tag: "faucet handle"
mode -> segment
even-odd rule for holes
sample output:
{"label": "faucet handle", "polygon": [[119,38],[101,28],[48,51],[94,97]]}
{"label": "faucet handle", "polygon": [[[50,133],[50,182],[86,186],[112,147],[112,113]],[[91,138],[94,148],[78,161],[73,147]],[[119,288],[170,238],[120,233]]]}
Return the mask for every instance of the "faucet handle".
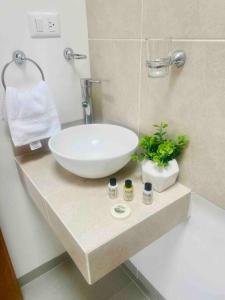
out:
{"label": "faucet handle", "polygon": [[90,86],[94,83],[95,84],[100,84],[101,82],[101,80],[96,80],[89,78],[82,78],[80,81],[82,86],[83,86],[85,87]]}
{"label": "faucet handle", "polygon": [[101,82],[101,80],[97,80],[89,79],[89,83],[100,84]]}

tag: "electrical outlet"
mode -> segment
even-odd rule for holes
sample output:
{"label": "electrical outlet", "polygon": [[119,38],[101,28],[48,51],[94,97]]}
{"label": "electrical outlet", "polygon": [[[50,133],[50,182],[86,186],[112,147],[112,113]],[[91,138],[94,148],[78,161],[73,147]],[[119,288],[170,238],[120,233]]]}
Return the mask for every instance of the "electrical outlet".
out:
{"label": "electrical outlet", "polygon": [[54,21],[50,20],[48,20],[48,24],[49,32],[55,32],[56,30],[56,23]]}
{"label": "electrical outlet", "polygon": [[29,12],[28,15],[30,33],[32,38],[45,38],[60,37],[60,27],[59,14],[54,12]]}

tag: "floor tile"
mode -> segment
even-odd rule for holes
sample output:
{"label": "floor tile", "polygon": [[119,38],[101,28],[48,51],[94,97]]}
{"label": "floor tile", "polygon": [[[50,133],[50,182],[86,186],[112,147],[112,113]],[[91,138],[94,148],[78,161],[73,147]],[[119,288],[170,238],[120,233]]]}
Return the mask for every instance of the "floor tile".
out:
{"label": "floor tile", "polygon": [[131,283],[130,283],[116,294],[112,296],[109,300],[145,300],[149,299],[142,294],[142,293],[132,281]]}
{"label": "floor tile", "polygon": [[[23,285],[22,292],[25,300],[103,300],[110,299],[113,295],[117,294],[127,286],[128,286],[131,281],[120,268],[118,268],[93,285],[88,285],[72,261],[65,262],[24,286]],[[129,291],[124,290],[125,296]],[[129,298],[131,300],[140,298]],[[123,298],[124,300],[128,298]]]}

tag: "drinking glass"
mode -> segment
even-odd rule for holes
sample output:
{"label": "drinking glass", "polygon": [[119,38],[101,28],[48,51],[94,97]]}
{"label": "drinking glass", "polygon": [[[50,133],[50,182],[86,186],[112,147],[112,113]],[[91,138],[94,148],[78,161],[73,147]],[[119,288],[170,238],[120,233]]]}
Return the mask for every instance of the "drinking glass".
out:
{"label": "drinking glass", "polygon": [[167,38],[163,39],[146,39],[146,55],[147,59],[146,63],[148,70],[148,76],[154,78],[163,77],[167,75],[168,75],[171,58],[171,40],[170,38]]}

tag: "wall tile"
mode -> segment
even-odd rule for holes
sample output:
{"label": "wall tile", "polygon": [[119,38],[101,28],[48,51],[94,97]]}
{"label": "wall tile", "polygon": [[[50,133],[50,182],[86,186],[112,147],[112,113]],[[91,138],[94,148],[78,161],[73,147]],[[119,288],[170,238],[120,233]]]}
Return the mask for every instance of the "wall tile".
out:
{"label": "wall tile", "polygon": [[138,90],[139,68],[140,46],[140,42],[130,41],[96,41],[90,40],[91,73],[93,78],[101,79],[102,81],[101,85],[93,88],[94,113],[97,121],[102,119],[106,122],[112,122],[122,124],[137,130],[138,116]]}
{"label": "wall tile", "polygon": [[86,0],[87,12],[88,18],[88,22],[89,38],[140,38],[141,12],[141,8],[142,2],[139,0],[122,0],[124,1],[116,0]]}
{"label": "wall tile", "polygon": [[146,73],[145,67],[142,73],[142,88],[141,111],[140,120],[142,133],[150,133],[152,129],[152,124],[166,119],[170,123],[172,132],[177,131],[189,134],[191,141],[188,149],[185,153],[181,162],[181,173],[180,180],[202,195],[214,202],[218,205],[225,208],[225,186],[224,182],[225,174],[225,157],[224,153],[225,145],[225,124],[224,120],[225,104],[225,82],[224,84],[225,72],[224,63],[220,63],[225,61],[225,42],[191,42],[175,43],[173,47],[183,49],[186,51],[188,59],[186,64],[182,70],[173,69],[168,77],[157,79],[148,79]]}
{"label": "wall tile", "polygon": [[[151,131],[153,123],[165,120],[169,122],[172,133],[178,130],[190,135],[191,141],[189,147],[180,163],[181,169],[180,180],[202,195],[225,209],[225,187],[223,178],[225,177],[225,156],[223,155],[225,143],[225,124],[223,115],[225,110],[225,70],[223,62],[225,58],[225,26],[225,2],[221,0],[211,0],[207,1],[199,0],[143,0],[143,34],[142,38],[149,37],[155,38],[170,37],[186,40],[187,41],[174,43],[174,48],[183,48],[187,54],[187,64],[181,69],[172,68],[169,76],[159,79],[148,79],[145,64],[145,46],[143,50],[141,84],[141,111],[138,117],[138,76],[140,53],[140,45],[122,39],[129,38],[137,38],[140,31],[141,0],[136,2],[127,0],[122,3],[115,1],[87,0],[89,29],[89,37],[105,39],[120,38],[120,41],[90,41],[91,62],[92,76],[103,78],[102,90],[94,87],[94,103],[95,113],[99,120],[115,122],[136,129],[140,120],[140,132],[144,134]],[[117,18],[111,18],[114,14]]]}
{"label": "wall tile", "polygon": [[161,1],[153,0],[144,0],[144,9],[143,32],[144,37],[163,37],[184,38],[225,38],[225,2],[222,0],[210,0],[206,1],[202,0],[159,0]]}

